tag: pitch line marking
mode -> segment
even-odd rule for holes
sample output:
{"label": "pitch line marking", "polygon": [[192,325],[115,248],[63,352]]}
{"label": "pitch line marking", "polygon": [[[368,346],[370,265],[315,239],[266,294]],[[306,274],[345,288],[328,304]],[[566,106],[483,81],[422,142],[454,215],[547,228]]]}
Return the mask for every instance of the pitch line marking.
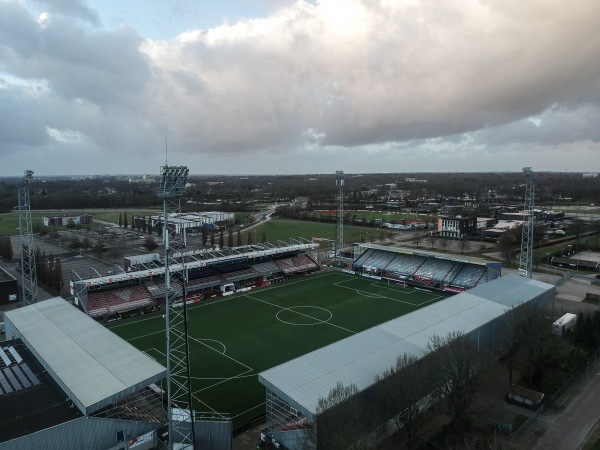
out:
{"label": "pitch line marking", "polygon": [[267,402],[263,402],[259,404],[240,413],[236,415],[231,417],[233,419],[238,417],[247,412],[251,411],[260,407],[267,404],[265,403]]}
{"label": "pitch line marking", "polygon": [[252,368],[247,365],[224,353],[222,353],[216,350],[212,347],[208,345],[200,340],[189,335],[189,339],[193,340],[202,345],[223,356],[240,365],[250,370],[254,370]]}
{"label": "pitch line marking", "polygon": [[[264,300],[259,299],[250,295],[246,294],[245,296],[253,300],[255,300],[269,305],[280,309],[281,310],[288,309],[273,303],[268,302]],[[325,322],[325,324],[338,328],[353,334],[356,334],[357,332],[351,330],[335,324],[331,322],[327,321],[329,322]],[[297,314],[315,320],[319,320],[314,317],[296,311],[292,311]]]}

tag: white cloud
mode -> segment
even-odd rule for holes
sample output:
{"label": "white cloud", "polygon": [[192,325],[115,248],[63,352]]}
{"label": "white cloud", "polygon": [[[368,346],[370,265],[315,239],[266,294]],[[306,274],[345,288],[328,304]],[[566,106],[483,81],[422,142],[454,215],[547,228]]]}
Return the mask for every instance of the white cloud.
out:
{"label": "white cloud", "polygon": [[[23,100],[24,88],[8,83],[0,86],[9,106],[35,111],[36,140],[10,131],[14,146],[48,145],[47,129],[63,130],[86,137],[82,145],[99,152],[126,152],[131,155],[144,155],[166,135],[177,141],[183,158],[200,156],[244,170],[250,167],[239,158],[255,158],[262,171],[281,171],[281,164],[268,162],[276,154],[299,160],[305,155],[317,161],[314,171],[339,159],[367,170],[394,170],[395,157],[439,171],[454,162],[470,167],[478,163],[483,171],[497,168],[487,162],[501,148],[511,148],[506,154],[518,160],[527,149],[544,163],[562,147],[575,154],[578,148],[598,164],[600,101],[600,2],[583,0],[574,7],[558,0],[483,2],[452,0],[448,2],[377,0],[275,2],[271,16],[245,20],[208,29],[188,30],[173,41],[143,40],[131,27],[108,31],[88,28],[80,22],[99,25],[96,14],[83,3],[73,0],[42,3],[60,16],[40,21],[19,2],[3,0],[4,13],[0,18],[0,71],[27,84],[47,86],[42,96]],[[26,129],[17,116],[11,118],[15,130]],[[309,160],[291,168],[307,167]]]}

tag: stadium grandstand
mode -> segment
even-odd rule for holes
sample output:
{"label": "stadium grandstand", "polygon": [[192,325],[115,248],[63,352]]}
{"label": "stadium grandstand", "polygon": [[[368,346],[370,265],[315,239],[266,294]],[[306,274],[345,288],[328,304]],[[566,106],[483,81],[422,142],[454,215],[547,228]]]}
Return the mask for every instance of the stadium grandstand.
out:
{"label": "stadium grandstand", "polygon": [[[320,269],[320,265],[306,253],[319,245],[308,241],[294,241],[290,244],[281,242],[276,246],[266,243],[225,249],[220,251],[210,250],[197,250],[175,254],[177,264],[170,264],[170,271],[175,274],[171,281],[171,288],[185,293],[186,301],[197,301],[230,295],[236,292],[242,292],[292,277],[309,274]],[[139,315],[158,310],[164,301],[165,294],[164,275],[165,268],[163,263],[155,258],[146,258],[126,257],[125,269],[115,265],[115,272],[103,276],[97,271],[90,269],[90,277],[83,278],[75,271],[71,272],[70,288],[76,305],[90,317],[107,322],[134,315]]]}
{"label": "stadium grandstand", "polygon": [[166,423],[162,390],[158,387],[166,375],[166,368],[83,313],[62,298],[54,298],[4,313],[6,341],[0,342],[0,450],[59,449],[63,450],[90,449],[130,449],[143,450],[157,447]]}
{"label": "stadium grandstand", "polygon": [[498,262],[489,262],[482,259],[463,255],[445,254],[405,248],[393,248],[370,244],[354,244],[354,254],[353,271],[362,275],[395,282],[399,281],[406,284],[457,293],[473,288],[481,284],[489,282],[501,276],[502,265]]}
{"label": "stadium grandstand", "polygon": [[[510,315],[527,305],[545,306],[552,303],[556,294],[556,286],[511,274],[477,286],[469,291],[439,301],[259,373],[259,381],[266,387],[266,427],[261,434],[265,447],[277,443],[276,448],[301,449],[308,441],[316,448],[337,448],[332,442],[332,429],[354,439],[343,448],[351,448],[367,441],[373,444],[395,429],[394,419],[402,415],[407,404],[397,400],[389,401],[389,380],[381,375],[395,365],[398,357],[404,354],[416,357],[419,364],[427,364],[436,354],[429,352],[428,346],[433,336],[445,336],[452,332],[460,332],[470,340],[478,351],[490,351],[501,354],[505,348],[506,338],[512,334]],[[356,386],[356,392],[330,406],[323,406],[322,401],[340,386]],[[411,270],[417,271],[428,259],[425,255],[408,255],[419,259],[412,262]],[[374,258],[386,262],[384,255],[378,254],[371,247],[364,259]],[[438,272],[446,272],[447,266],[442,266]],[[389,377],[402,376],[400,371]],[[437,395],[428,391],[424,396]]]}

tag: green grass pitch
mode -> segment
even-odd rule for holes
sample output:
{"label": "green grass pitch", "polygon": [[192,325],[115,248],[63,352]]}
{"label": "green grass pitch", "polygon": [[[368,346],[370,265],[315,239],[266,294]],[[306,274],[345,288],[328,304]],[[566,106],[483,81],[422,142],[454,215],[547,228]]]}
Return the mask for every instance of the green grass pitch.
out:
{"label": "green grass pitch", "polygon": [[[199,412],[229,413],[236,428],[265,412],[265,389],[258,381],[257,373],[319,348],[442,299],[446,295],[400,287],[380,281],[337,272],[322,272],[311,276],[298,278],[263,288],[193,305],[189,310],[189,322],[190,353],[194,409]],[[165,365],[165,324],[161,314],[123,321],[109,326],[112,331]]]}

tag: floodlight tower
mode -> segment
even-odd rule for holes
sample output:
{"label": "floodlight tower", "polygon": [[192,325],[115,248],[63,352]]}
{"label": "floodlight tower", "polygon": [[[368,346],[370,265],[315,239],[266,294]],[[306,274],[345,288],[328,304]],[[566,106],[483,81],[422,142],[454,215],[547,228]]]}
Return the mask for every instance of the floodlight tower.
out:
{"label": "floodlight tower", "polygon": [[525,277],[532,278],[532,265],[534,234],[534,208],[535,186],[535,178],[531,167],[525,167],[523,170],[526,180],[525,197],[525,208],[527,212],[527,217],[523,225],[520,258],[520,262],[518,272],[519,275]]}
{"label": "floodlight tower", "polygon": [[38,296],[37,280],[35,260],[35,252],[33,236],[30,202],[29,185],[32,179],[34,171],[26,170],[21,184],[18,185],[18,195],[19,223],[21,246],[21,252],[20,256],[21,262],[22,289],[23,301],[23,305],[26,306],[37,302]]}
{"label": "floodlight tower", "polygon": [[[173,222],[172,218],[181,216],[181,198],[185,193],[189,169],[185,166],[170,166],[166,165],[161,168],[161,179],[157,194],[163,201],[163,231],[165,270],[165,305],[167,361],[167,376],[169,427],[169,440],[171,449],[194,449],[195,439],[193,424],[192,395],[190,377],[187,306],[185,301],[186,291],[185,261],[183,257],[177,264],[174,260],[174,254],[185,246],[184,229],[178,234],[170,226]],[[171,284],[171,276],[175,273],[181,273],[181,290],[177,284]]]}
{"label": "floodlight tower", "polygon": [[344,210],[343,200],[344,196],[344,182],[343,171],[336,171],[337,202],[337,211],[336,230],[335,255],[336,263],[340,265],[343,264],[341,260],[344,242],[343,226]]}

